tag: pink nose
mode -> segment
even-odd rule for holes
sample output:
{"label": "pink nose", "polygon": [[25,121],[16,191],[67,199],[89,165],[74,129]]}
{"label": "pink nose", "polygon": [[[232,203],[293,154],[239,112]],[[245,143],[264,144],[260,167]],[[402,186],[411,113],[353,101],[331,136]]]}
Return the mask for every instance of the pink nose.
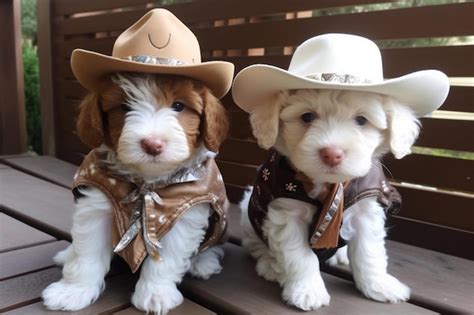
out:
{"label": "pink nose", "polygon": [[337,147],[327,147],[320,150],[319,153],[322,160],[326,165],[333,167],[339,165],[342,161],[344,159],[345,155],[343,150]]}
{"label": "pink nose", "polygon": [[151,137],[147,137],[149,138],[142,139],[140,143],[143,150],[148,154],[154,156],[161,154],[164,149],[166,145],[164,141],[158,138]]}

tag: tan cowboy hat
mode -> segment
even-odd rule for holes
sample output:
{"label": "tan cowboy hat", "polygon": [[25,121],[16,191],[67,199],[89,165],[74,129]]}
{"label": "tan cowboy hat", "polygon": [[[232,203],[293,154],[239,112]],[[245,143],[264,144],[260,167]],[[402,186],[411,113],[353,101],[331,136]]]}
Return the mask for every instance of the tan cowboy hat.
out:
{"label": "tan cowboy hat", "polygon": [[381,54],[379,49],[374,42],[359,36],[344,34],[327,34],[314,37],[306,41],[297,48],[290,63],[288,71],[270,65],[258,64],[247,67],[239,72],[234,80],[232,91],[233,98],[237,105],[247,112],[252,112],[266,97],[280,90],[301,89],[335,89],[371,92],[395,97],[413,110],[416,115],[420,117],[427,115],[441,106],[447,97],[449,90],[449,84],[448,77],[442,72],[435,70],[426,70],[416,72],[396,78],[384,80]]}
{"label": "tan cowboy hat", "polygon": [[155,9],[150,11],[120,35],[115,42],[113,49],[112,56],[105,55],[90,51],[79,49],[74,50],[71,57],[71,66],[74,74],[80,83],[90,91],[96,90],[100,85],[102,79],[105,75],[115,72],[132,72],[170,74],[186,76],[201,81],[212,90],[216,97],[221,98],[229,91],[233,77],[234,67],[232,63],[221,61],[201,62],[200,46],[194,34],[177,17],[167,10],[163,9]]}

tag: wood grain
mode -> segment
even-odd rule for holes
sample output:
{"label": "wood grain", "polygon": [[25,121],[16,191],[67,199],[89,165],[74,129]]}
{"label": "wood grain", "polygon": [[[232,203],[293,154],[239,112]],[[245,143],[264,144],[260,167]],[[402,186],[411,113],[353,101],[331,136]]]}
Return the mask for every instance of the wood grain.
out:
{"label": "wood grain", "polygon": [[36,270],[43,269],[54,266],[53,258],[55,254],[69,246],[70,243],[63,241],[56,241],[58,242],[53,242],[26,248],[19,249],[7,252],[0,253],[1,268],[0,269],[0,280],[2,280],[23,274],[29,273]]}
{"label": "wood grain", "polygon": [[54,237],[38,230],[1,212],[0,214],[0,253],[11,251],[16,249],[54,241]]}

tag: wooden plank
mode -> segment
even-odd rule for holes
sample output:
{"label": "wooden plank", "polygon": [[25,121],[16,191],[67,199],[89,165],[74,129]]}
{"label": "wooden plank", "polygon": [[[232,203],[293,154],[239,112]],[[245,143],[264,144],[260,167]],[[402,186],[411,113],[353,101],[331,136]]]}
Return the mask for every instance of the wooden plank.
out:
{"label": "wooden plank", "polygon": [[464,136],[459,136],[454,139],[451,137],[447,136],[446,131],[454,135],[465,135],[474,134],[474,121],[464,120],[436,119],[432,118],[423,118],[421,120],[422,126],[420,134],[415,144],[418,146],[435,148],[439,148],[462,151],[474,152],[474,141],[472,137]]}
{"label": "wooden plank", "polygon": [[[256,3],[249,0],[243,0],[239,1],[239,6],[235,5],[235,0],[201,0],[193,2],[162,6],[173,12],[179,16],[181,20],[188,22],[208,20],[216,20],[253,15],[254,16],[275,13],[302,11],[320,8],[364,4],[390,2],[386,0],[368,0],[364,1],[350,0],[340,0],[336,3],[330,0],[320,0],[316,3],[311,0],[294,0],[290,3],[283,0],[261,0]],[[148,4],[150,0],[116,0],[112,2],[107,0],[100,0],[86,3],[81,0],[55,0],[55,11],[57,15],[68,15],[74,13],[104,10],[132,6],[136,6],[144,3]],[[203,14],[195,14],[196,10],[201,10]],[[207,9],[202,10],[203,7]]]}
{"label": "wooden plank", "polygon": [[474,46],[445,46],[443,47],[424,47],[408,48],[382,49],[382,55],[384,74],[386,78],[396,77],[404,75],[417,70],[432,69],[437,69],[444,72],[450,77],[471,77],[474,73],[474,62],[465,62],[468,60],[474,60]]}
{"label": "wooden plank", "polygon": [[[23,276],[10,279],[4,282],[5,286],[9,288],[8,292],[5,292],[5,296],[0,297],[1,304],[3,307],[2,313],[11,310],[8,314],[58,314],[58,311],[47,311],[41,302],[28,305],[33,302],[39,301],[41,292],[49,284],[61,278],[61,270],[58,268],[51,268],[45,270]],[[87,308],[76,313],[77,314],[97,314],[108,310],[127,307],[137,275],[126,274],[112,277],[106,280],[106,289],[96,302]],[[28,306],[20,307],[24,305]]]}
{"label": "wooden plank", "polygon": [[[9,310],[23,306],[40,300],[40,295],[43,289],[52,282],[57,281],[61,278],[61,270],[55,267],[13,278],[3,281],[0,287],[0,313],[4,313]],[[20,313],[25,315],[25,312]]]}
{"label": "wooden plank", "polygon": [[21,222],[3,213],[0,213],[0,253],[11,251],[16,249],[54,241],[55,238]]}
{"label": "wooden plank", "polygon": [[261,164],[266,156],[267,151],[260,148],[256,142],[237,139],[233,138],[228,138],[222,145],[220,149],[219,155],[217,157],[219,160],[243,164],[253,165],[257,165]]}
{"label": "wooden plank", "polygon": [[0,104],[1,111],[0,120],[0,134],[3,135],[0,139],[0,154],[15,154],[26,152],[27,148],[26,118],[25,113],[25,105],[24,86],[21,32],[21,10],[20,1],[8,0],[6,1],[0,1],[0,17],[2,32],[0,32],[0,40],[2,47],[0,50]]}
{"label": "wooden plank", "polygon": [[389,239],[408,244],[429,249],[443,253],[469,259],[474,261],[474,253],[471,249],[474,238],[474,233],[464,230],[451,228],[443,225],[438,225],[416,220],[401,217],[397,216],[393,216],[388,223],[389,228],[388,235]]}
{"label": "wooden plank", "polygon": [[[298,45],[308,38],[319,34],[330,33],[350,33],[370,38],[374,40],[393,39],[405,39],[430,37],[467,36],[474,33],[474,27],[471,22],[474,9],[474,3],[458,3],[453,4],[389,10],[354,14],[349,14],[281,21],[271,21],[258,23],[193,30],[203,50],[220,49],[291,46]],[[439,23],[442,19],[443,23]]]}
{"label": "wooden plank", "polygon": [[221,172],[225,182],[229,184],[237,185],[242,186],[250,185],[254,182],[256,174],[256,167],[251,165],[246,165],[223,161],[221,160],[217,160],[217,164]]}
{"label": "wooden plank", "polygon": [[[474,292],[474,262],[469,260],[414,246],[388,240],[386,243],[389,259],[388,271],[412,288],[412,302],[418,305],[429,305],[432,309],[444,314],[461,313],[468,313],[474,308],[470,292]],[[239,243],[242,238],[242,232],[240,228],[240,216],[229,216],[229,238],[235,243]],[[322,267],[326,271],[353,281],[349,266],[337,266],[335,267]],[[418,232],[416,235],[422,234]]]}
{"label": "wooden plank", "polygon": [[[328,0],[320,0],[317,2],[309,0],[295,0],[290,3],[286,1],[264,0],[255,1],[247,0],[239,1],[237,6],[235,0],[202,0],[185,3],[166,6],[159,6],[166,8],[172,12],[186,24],[207,21],[219,20],[242,17],[311,10],[332,7],[386,2],[390,2],[386,0],[379,1],[375,0],[368,1],[340,0],[336,2]],[[106,31],[123,30],[132,24],[147,12],[149,8],[145,9],[140,7],[135,10],[127,10],[124,12],[117,11],[112,13],[101,14],[58,20],[57,25],[58,30],[63,34],[76,34],[93,33],[99,31]],[[74,4],[69,4],[69,0],[67,7],[56,2],[57,15],[67,12],[80,12],[102,10],[109,8],[118,8],[124,6],[138,6],[146,1],[140,0],[135,2],[120,0],[113,3],[114,4],[104,2],[84,5],[79,3],[80,7],[74,8]],[[195,14],[198,10],[201,14]]]}
{"label": "wooden plank", "polygon": [[242,186],[230,184],[226,183],[225,187],[226,187],[227,196],[228,198],[231,203],[237,203],[237,204],[241,202],[244,192],[245,191],[247,186]]}
{"label": "wooden plank", "polygon": [[[167,314],[171,315],[206,315],[217,314],[187,299],[184,299],[184,302],[178,307],[174,309]],[[120,315],[132,315],[145,314],[133,307],[130,307],[118,312],[114,312],[113,314]]]}
{"label": "wooden plank", "polygon": [[[225,244],[223,247],[226,252],[222,262],[224,268],[222,273],[214,276],[205,281],[187,278],[182,285],[185,294],[201,304],[208,305],[209,308],[214,309],[219,313],[227,314],[234,313],[257,314],[302,314],[295,308],[285,305],[281,298],[281,289],[277,284],[268,282],[258,277],[255,271],[255,263],[245,251],[239,247],[231,244]],[[392,305],[371,301],[363,297],[356,289],[352,283],[323,273],[323,278],[331,297],[331,305],[305,314],[345,314],[349,309],[352,314],[412,314],[431,313],[428,310],[406,303]]]}
{"label": "wooden plank", "polygon": [[72,217],[74,209],[73,201],[73,197],[70,190],[64,188],[15,170],[11,169],[0,170],[0,207],[2,211],[9,215],[17,218],[40,230],[44,231],[60,239],[70,240],[70,236],[69,232],[72,226]]}
{"label": "wooden plank", "polygon": [[56,253],[68,247],[70,243],[63,241],[54,242],[35,246],[2,253],[0,255],[1,266],[0,271],[0,280],[2,280],[23,274],[29,273],[36,270],[44,269],[55,265],[52,259]]}
{"label": "wooden plank", "polygon": [[473,182],[474,178],[474,169],[473,165],[474,161],[452,158],[446,158],[434,156],[411,154],[400,160],[394,159],[391,155],[387,156],[383,159],[383,163],[391,176],[398,181],[420,184],[429,186],[455,190],[459,190],[469,192],[474,192],[474,186]]}
{"label": "wooden plank", "polygon": [[447,99],[443,106],[439,109],[443,110],[452,111],[470,112],[474,112],[474,87],[452,86]]}
{"label": "wooden plank", "polygon": [[53,37],[51,24],[53,20],[53,16],[51,10],[51,0],[44,0],[37,3],[38,46],[38,50],[40,85],[41,122],[42,138],[42,144],[43,154],[55,155],[55,145],[54,128],[55,124],[54,105],[53,67],[53,60],[52,37]]}
{"label": "wooden plank", "polygon": [[75,165],[63,161],[51,156],[33,156],[27,157],[21,156],[19,157],[10,157],[0,160],[14,168],[26,173],[61,186],[70,189],[72,186],[73,177],[77,169]]}
{"label": "wooden plank", "polygon": [[441,193],[433,191],[427,191],[397,186],[396,188],[402,196],[403,205],[401,210],[399,216],[435,224],[447,226],[472,232],[474,232],[474,198],[471,198],[448,194]]}

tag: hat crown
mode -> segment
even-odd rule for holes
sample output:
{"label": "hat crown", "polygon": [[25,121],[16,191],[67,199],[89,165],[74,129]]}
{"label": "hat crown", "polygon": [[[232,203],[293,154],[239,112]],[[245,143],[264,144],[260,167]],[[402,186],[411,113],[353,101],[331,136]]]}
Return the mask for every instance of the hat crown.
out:
{"label": "hat crown", "polygon": [[176,59],[188,65],[197,64],[201,63],[200,47],[197,39],[190,29],[185,26],[178,18],[166,9],[153,9],[146,14],[139,20],[120,35],[115,42],[113,49],[112,56],[118,58],[126,58],[132,56],[150,56],[168,59]]}
{"label": "hat crown", "polygon": [[326,34],[311,38],[300,45],[295,51],[288,70],[290,72],[305,77],[316,74],[332,73],[352,75],[375,82],[379,82],[383,81],[383,70],[381,54],[379,49],[375,43],[368,39],[359,36],[346,34]]}

